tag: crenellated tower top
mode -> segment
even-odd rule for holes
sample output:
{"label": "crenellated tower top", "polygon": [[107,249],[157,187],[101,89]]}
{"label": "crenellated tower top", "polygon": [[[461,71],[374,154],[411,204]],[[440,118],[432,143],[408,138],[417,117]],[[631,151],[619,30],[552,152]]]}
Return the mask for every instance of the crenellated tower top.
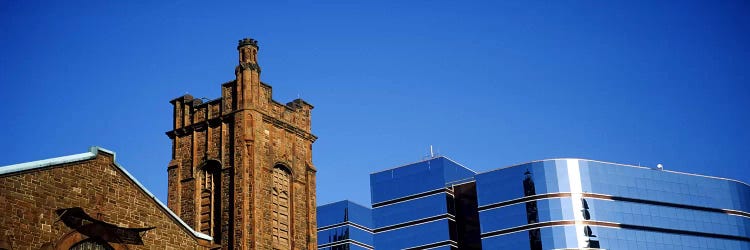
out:
{"label": "crenellated tower top", "polygon": [[254,39],[250,38],[244,38],[240,40],[239,39],[238,49],[244,46],[253,46],[257,48],[259,48],[258,45],[258,41]]}
{"label": "crenellated tower top", "polygon": [[259,49],[257,40],[249,38],[245,38],[238,41],[238,47],[237,47],[239,54],[239,61],[240,65],[245,67],[249,66],[251,68],[259,70],[257,59],[258,48]]}

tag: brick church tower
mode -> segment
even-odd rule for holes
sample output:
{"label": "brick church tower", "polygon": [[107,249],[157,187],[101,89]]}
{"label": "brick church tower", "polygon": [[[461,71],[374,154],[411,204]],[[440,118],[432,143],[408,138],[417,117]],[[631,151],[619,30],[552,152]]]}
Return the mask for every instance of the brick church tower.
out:
{"label": "brick church tower", "polygon": [[188,224],[197,230],[213,237],[215,243],[226,249],[317,249],[316,231],[315,168],[312,164],[312,144],[317,138],[311,131],[311,111],[314,107],[299,98],[285,105],[272,100],[272,87],[260,81],[261,70],[257,61],[258,46],[256,39],[241,39],[238,46],[239,62],[235,70],[236,79],[223,84],[221,98],[205,102],[186,94],[171,101],[174,107],[173,130],[166,133],[172,141],[172,159],[168,166],[168,206]]}

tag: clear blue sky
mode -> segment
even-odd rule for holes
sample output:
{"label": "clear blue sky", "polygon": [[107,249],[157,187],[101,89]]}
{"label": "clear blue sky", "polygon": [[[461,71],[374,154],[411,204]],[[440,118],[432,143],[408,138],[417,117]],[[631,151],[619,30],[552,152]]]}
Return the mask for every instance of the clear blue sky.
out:
{"label": "clear blue sky", "polygon": [[274,87],[274,98],[284,103],[300,96],[314,105],[313,132],[320,138],[314,145],[314,163],[318,169],[318,204],[347,198],[369,205],[369,174],[373,172],[423,159],[431,144],[441,153],[479,172],[544,158],[576,157],[647,166],[663,163],[666,169],[726,177],[750,182],[750,14],[750,2],[741,1],[520,1],[325,1],[321,3],[272,1],[207,2],[207,1],[0,1],[0,118],[0,165],[4,165],[84,152],[94,144],[116,151],[120,162],[163,201],[166,196],[166,167],[170,157],[170,139],[163,133],[171,128],[171,99],[186,93],[211,99],[219,97],[221,83],[234,79],[237,40],[248,36],[259,40],[262,79]]}

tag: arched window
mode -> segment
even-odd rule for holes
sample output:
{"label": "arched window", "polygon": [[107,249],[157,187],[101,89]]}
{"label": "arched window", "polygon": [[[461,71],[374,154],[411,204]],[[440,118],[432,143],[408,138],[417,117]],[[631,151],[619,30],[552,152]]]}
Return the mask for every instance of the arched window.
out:
{"label": "arched window", "polygon": [[287,168],[280,165],[273,167],[272,180],[272,220],[273,230],[272,234],[273,240],[273,249],[290,249],[290,199],[290,185],[291,175]]}
{"label": "arched window", "polygon": [[221,165],[218,161],[210,160],[203,164],[201,175],[201,186],[200,227],[201,232],[211,236],[214,238],[214,242],[221,242]]}
{"label": "arched window", "polygon": [[70,248],[70,250],[115,250],[110,245],[103,241],[97,239],[91,238],[88,239],[77,243]]}

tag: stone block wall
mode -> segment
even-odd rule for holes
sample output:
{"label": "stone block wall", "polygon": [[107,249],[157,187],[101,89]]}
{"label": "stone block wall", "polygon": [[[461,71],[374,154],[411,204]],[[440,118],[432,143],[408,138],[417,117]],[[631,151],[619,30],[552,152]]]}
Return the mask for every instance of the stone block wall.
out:
{"label": "stone block wall", "polygon": [[110,244],[117,249],[211,249],[210,243],[193,235],[188,229],[182,226],[114,164],[113,155],[100,151],[95,158],[77,162],[45,167],[17,173],[12,173],[0,176],[0,211],[4,211],[0,217],[0,242],[11,249],[67,249],[78,241],[88,238],[65,225],[54,211],[58,209],[80,207],[93,218],[125,228],[135,228],[156,227],[142,234],[143,245],[132,245]]}

